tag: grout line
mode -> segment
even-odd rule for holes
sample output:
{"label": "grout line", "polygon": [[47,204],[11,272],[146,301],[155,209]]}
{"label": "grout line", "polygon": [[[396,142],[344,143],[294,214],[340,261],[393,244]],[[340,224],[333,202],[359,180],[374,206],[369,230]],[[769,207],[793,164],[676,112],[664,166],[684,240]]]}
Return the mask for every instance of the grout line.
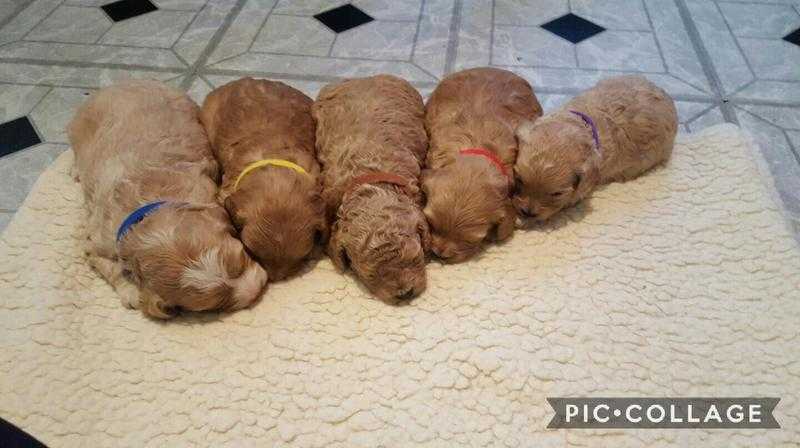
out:
{"label": "grout line", "polygon": [[441,78],[442,77],[436,75],[428,70],[422,67],[418,64],[414,62],[409,62],[409,65],[411,65],[418,69],[424,73],[430,76],[434,79],[436,80],[440,80]]}
{"label": "grout line", "polygon": [[136,70],[166,73],[176,73],[183,72],[185,69],[141,65],[135,64],[104,63],[96,62],[68,61],[54,61],[37,59],[19,58],[1,58],[0,63],[19,64],[41,66],[45,66],[75,68],[92,68],[107,69]]}
{"label": "grout line", "polygon": [[18,41],[22,41],[35,29],[41,24],[47,20],[50,16],[64,4],[64,0],[61,0],[51,11],[39,20],[18,39]]}
{"label": "grout line", "polygon": [[406,59],[384,59],[349,56],[333,56],[307,55],[288,53],[262,51],[254,50],[247,53],[250,54],[276,56],[287,56],[305,58],[328,60],[332,59],[336,59],[350,61],[375,62],[406,63],[411,63]]}
{"label": "grout line", "polygon": [[448,41],[448,45],[446,51],[445,64],[443,76],[445,76],[453,71],[457,55],[459,43],[459,34],[461,26],[462,0],[454,0]]}
{"label": "grout line", "polygon": [[657,47],[658,52],[664,66],[666,72],[670,74],[670,68],[665,57],[664,58],[664,53],[653,22],[646,3],[645,0],[640,0],[640,2],[644,11],[650,27],[652,35]]}
{"label": "grout line", "polygon": [[490,9],[491,13],[490,18],[489,43],[488,50],[488,65],[494,65],[494,44],[496,28],[495,27],[495,18],[496,2],[495,0],[491,0],[491,4]]}
{"label": "grout line", "polygon": [[700,111],[700,112],[694,115],[685,121],[685,124],[688,125],[692,123],[697,120],[704,115],[717,107],[716,103],[714,103]]}
{"label": "grout line", "polygon": [[331,43],[328,50],[327,55],[328,58],[332,57],[333,50],[337,40],[339,33],[334,33],[334,38]]}
{"label": "grout line", "polygon": [[238,0],[235,6],[229,11],[220,27],[219,26],[195,62],[189,69],[189,73],[180,84],[181,89],[188,90],[198,75],[198,71],[204,66],[230,27],[245,5],[246,0]]}
{"label": "grout line", "polygon": [[781,129],[782,132],[789,146],[790,150],[793,154],[798,163],[799,166],[800,164],[800,153],[794,145],[791,138],[789,136],[787,130],[783,129]]}
{"label": "grout line", "polygon": [[272,6],[269,10],[259,26],[257,27],[256,31],[253,35],[253,37],[245,52],[246,53],[252,51],[252,48],[259,36],[262,32],[268,21],[272,15],[273,12],[279,1],[275,1]]}
{"label": "grout line", "polygon": [[734,97],[758,81],[758,79],[754,77],[754,78],[743,85],[739,87],[728,95],[728,97],[732,99]]}
{"label": "grout line", "polygon": [[13,43],[38,43],[49,44],[68,45],[88,47],[110,47],[114,48],[143,49],[168,50],[170,47],[143,46],[139,46],[119,44],[99,43],[64,42],[42,39],[25,39],[27,40],[14,41],[0,46],[4,46]]}
{"label": "grout line", "polygon": [[419,36],[422,26],[422,21],[424,9],[426,5],[426,0],[421,0],[420,4],[420,8],[416,24],[417,24],[414,36],[412,42],[412,48],[410,56],[407,62],[413,63]]}
{"label": "grout line", "polygon": [[674,0],[682,20],[704,72],[711,86],[712,92],[716,97],[725,121],[739,125],[734,109],[727,102],[722,100],[724,97],[722,83],[714,67],[713,63],[707,50],[703,43],[701,36],[692,18],[689,10],[684,0]]}
{"label": "grout line", "polygon": [[740,105],[767,106],[777,107],[792,108],[800,108],[800,102],[782,102],[770,100],[750,99],[731,99],[729,104]]}
{"label": "grout line", "polygon": [[17,7],[17,9],[4,19],[0,21],[0,29],[4,28],[7,25],[13,21],[20,14],[30,6],[31,6],[34,0],[30,0],[24,3]]}
{"label": "grout line", "polygon": [[800,166],[800,155],[795,151],[794,146],[791,141],[785,129],[782,128],[778,125],[764,118],[745,109],[737,108],[737,109],[759,121],[766,124],[779,130],[786,141],[789,147],[790,151],[797,162]]}
{"label": "grout line", "polygon": [[[312,75],[289,73],[270,72],[254,70],[250,71],[223,69],[206,69],[201,71],[203,75],[237,76],[253,76],[304,81],[329,82],[335,82],[353,78],[351,76],[317,75]],[[408,81],[413,85],[423,87],[432,87],[436,85],[437,81]]]}
{"label": "grout line", "polygon": [[741,55],[743,60],[751,75],[755,79],[757,79],[755,72],[746,56],[746,54],[743,50],[740,44],[738,37],[734,33],[731,26],[720,7],[718,3],[712,2],[715,8],[726,27],[733,40],[735,45],[737,49]]}
{"label": "grout line", "polygon": [[174,51],[175,46],[179,44],[186,33],[194,24],[208,6],[207,2],[200,10],[194,11],[194,15],[190,21],[185,25],[183,29],[173,43],[169,48]]}

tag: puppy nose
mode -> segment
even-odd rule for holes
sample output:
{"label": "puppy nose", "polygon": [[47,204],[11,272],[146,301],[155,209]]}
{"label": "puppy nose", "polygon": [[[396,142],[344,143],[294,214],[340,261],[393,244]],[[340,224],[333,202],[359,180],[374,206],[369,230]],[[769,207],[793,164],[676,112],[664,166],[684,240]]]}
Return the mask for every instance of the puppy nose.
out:
{"label": "puppy nose", "polygon": [[415,295],[415,293],[413,287],[411,287],[406,291],[397,295],[396,297],[400,300],[408,300],[412,299]]}
{"label": "puppy nose", "polygon": [[535,218],[537,217],[537,213],[530,210],[526,207],[522,208],[521,207],[521,211],[524,216],[531,218]]}

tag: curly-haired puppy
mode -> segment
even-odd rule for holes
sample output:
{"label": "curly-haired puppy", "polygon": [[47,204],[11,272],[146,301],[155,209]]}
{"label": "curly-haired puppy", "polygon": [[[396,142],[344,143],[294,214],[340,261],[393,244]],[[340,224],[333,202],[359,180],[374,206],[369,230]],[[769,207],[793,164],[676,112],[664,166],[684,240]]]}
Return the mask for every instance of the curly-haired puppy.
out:
{"label": "curly-haired puppy", "polygon": [[539,222],[544,221],[563,208],[575,205],[601,184],[632,179],[668,159],[671,154],[678,125],[676,109],[668,94],[641,76],[619,76],[599,82],[596,86],[571,100],[563,108],[536,121],[523,123],[516,131],[521,146],[514,170],[519,181],[513,204],[522,216]]}
{"label": "curly-haired puppy", "polygon": [[312,109],[317,125],[317,153],[322,166],[323,184],[323,198],[333,223],[327,252],[339,270],[351,268],[373,294],[382,299],[409,299],[421,293],[426,285],[425,256],[429,241],[428,226],[420,210],[421,200],[418,185],[421,164],[427,150],[427,138],[423,124],[424,108],[421,96],[408,82],[392,76],[381,75],[368,78],[350,80],[324,87]]}
{"label": "curly-haired puppy", "polygon": [[68,128],[69,136],[76,158],[74,172],[82,184],[89,216],[86,224],[89,262],[117,290],[126,306],[141,309],[151,317],[169,318],[180,308],[193,311],[241,309],[258,299],[267,281],[266,272],[246,254],[224,209],[216,203],[218,167],[212,155],[206,135],[198,119],[199,107],[184,94],[156,81],[128,81],[99,91],[80,107]]}
{"label": "curly-haired puppy", "polygon": [[214,153],[222,167],[223,179],[220,197],[241,235],[241,239],[249,251],[268,271],[271,279],[280,280],[296,272],[314,252],[314,248],[327,239],[327,225],[318,181],[319,167],[315,157],[315,124],[311,115],[312,100],[301,92],[280,82],[247,78],[235,81],[218,88],[208,95],[202,107],[201,118],[210,139]]}
{"label": "curly-haired puppy", "polygon": [[459,72],[445,78],[433,92],[426,106],[425,124],[430,138],[430,148],[427,158],[427,169],[423,174],[422,187],[427,199],[424,212],[431,228],[433,252],[446,262],[461,262],[476,254],[484,241],[502,241],[511,236],[515,227],[516,213],[511,201],[513,182],[512,171],[517,152],[517,142],[513,132],[521,122],[538,118],[543,113],[531,87],[524,79],[508,71],[491,68],[476,68]]}

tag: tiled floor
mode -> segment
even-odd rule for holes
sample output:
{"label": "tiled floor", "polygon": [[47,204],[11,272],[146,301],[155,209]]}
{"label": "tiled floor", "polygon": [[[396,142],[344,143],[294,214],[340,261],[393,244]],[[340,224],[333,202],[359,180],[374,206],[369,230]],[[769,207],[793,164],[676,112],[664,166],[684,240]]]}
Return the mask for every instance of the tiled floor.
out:
{"label": "tiled floor", "polygon": [[677,101],[683,131],[690,132],[724,121],[737,123],[751,131],[761,145],[779,191],[793,220],[800,224],[800,30],[800,0],[351,0],[125,0],[109,5],[109,0],[3,0],[0,4],[0,123],[11,122],[27,136],[0,124],[0,153],[12,152],[0,158],[0,230],[4,227],[42,170],[68,146],[64,128],[73,111],[89,92],[124,77],[156,78],[186,89],[199,102],[213,87],[245,75],[283,80],[314,96],[323,84],[340,78],[387,72],[407,78],[426,95],[449,72],[472,66],[491,65],[512,69],[531,81],[547,111],[604,77],[624,73],[642,73],[671,93]]}

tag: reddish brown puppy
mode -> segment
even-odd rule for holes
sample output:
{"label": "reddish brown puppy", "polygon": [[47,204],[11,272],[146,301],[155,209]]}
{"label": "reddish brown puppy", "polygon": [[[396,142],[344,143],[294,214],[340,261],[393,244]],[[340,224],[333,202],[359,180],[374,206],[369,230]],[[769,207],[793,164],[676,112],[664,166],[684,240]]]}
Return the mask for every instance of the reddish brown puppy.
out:
{"label": "reddish brown puppy", "polygon": [[314,117],[317,121],[317,140],[318,156],[323,168],[323,196],[333,224],[327,250],[335,265],[341,270],[351,269],[373,294],[382,299],[410,299],[423,291],[426,285],[425,256],[429,241],[428,226],[420,210],[421,199],[418,187],[421,164],[427,150],[427,138],[423,124],[424,108],[421,96],[408,82],[392,76],[380,75],[368,78],[350,80],[326,86],[319,94],[313,108]]}
{"label": "reddish brown puppy", "polygon": [[461,262],[478,253],[485,241],[503,241],[511,236],[515,227],[516,213],[510,200],[513,184],[513,165],[516,159],[517,147],[514,131],[521,121],[537,119],[543,112],[530,85],[522,78],[508,71],[491,68],[477,68],[462,71],[445,78],[437,87],[427,103],[425,124],[430,137],[430,148],[427,159],[427,169],[423,175],[423,189],[427,198],[424,212],[431,227],[433,252],[446,262]]}
{"label": "reddish brown puppy", "polygon": [[279,280],[298,271],[304,263],[327,238],[328,233],[318,179],[319,167],[315,157],[315,124],[311,115],[312,100],[301,92],[280,82],[244,78],[218,88],[208,95],[202,108],[201,119],[209,135],[215,156],[222,166],[223,180],[220,196],[247,248],[267,270],[272,279]]}

